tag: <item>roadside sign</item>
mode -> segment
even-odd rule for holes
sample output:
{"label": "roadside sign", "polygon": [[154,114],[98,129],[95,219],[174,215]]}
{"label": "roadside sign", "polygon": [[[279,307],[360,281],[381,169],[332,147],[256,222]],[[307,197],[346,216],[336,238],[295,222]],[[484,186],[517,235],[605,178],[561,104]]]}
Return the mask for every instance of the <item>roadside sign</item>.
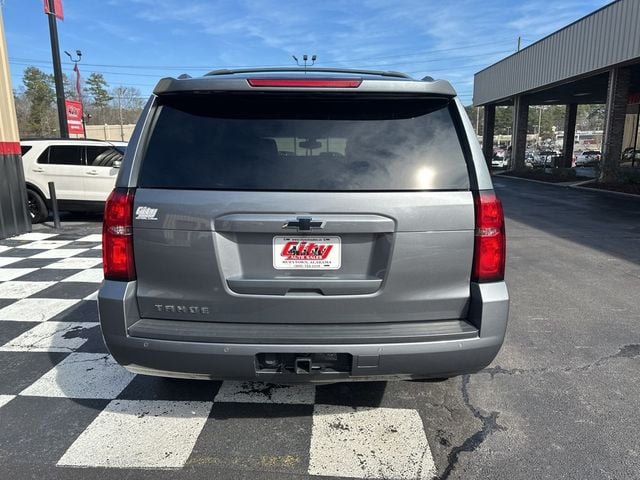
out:
{"label": "roadside sign", "polygon": [[65,100],[66,114],[67,114],[68,132],[71,134],[84,134],[84,129],[82,121],[82,117],[83,113],[82,108],[82,103],[78,101],[70,100]]}

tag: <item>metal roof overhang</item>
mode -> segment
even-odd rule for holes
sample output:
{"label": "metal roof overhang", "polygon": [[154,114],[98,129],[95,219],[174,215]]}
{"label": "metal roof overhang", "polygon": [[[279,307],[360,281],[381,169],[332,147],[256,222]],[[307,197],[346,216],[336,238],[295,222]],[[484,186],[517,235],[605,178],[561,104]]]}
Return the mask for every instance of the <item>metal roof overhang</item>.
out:
{"label": "metal roof overhang", "polygon": [[530,94],[530,103],[602,103],[606,94],[607,71],[614,66],[640,63],[640,0],[617,0],[474,75],[474,106],[490,104],[509,104],[513,95]]}

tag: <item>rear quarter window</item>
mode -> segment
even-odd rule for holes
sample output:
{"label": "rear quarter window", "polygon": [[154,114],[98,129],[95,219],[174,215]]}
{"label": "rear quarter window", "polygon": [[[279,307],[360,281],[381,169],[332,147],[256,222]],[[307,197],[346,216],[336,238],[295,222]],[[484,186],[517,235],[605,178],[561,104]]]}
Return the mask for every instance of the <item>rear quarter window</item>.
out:
{"label": "rear quarter window", "polygon": [[469,188],[468,170],[463,150],[454,121],[455,109],[450,99],[333,97],[285,97],[277,95],[249,95],[239,96],[210,94],[161,98],[141,168],[139,186],[151,188],[233,190],[344,191],[465,190]]}

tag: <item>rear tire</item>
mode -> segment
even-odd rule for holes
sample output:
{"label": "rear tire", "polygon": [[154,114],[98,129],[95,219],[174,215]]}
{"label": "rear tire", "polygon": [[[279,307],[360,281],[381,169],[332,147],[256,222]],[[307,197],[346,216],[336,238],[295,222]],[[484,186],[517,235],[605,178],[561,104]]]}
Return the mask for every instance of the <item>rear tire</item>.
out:
{"label": "rear tire", "polygon": [[31,189],[27,189],[28,210],[33,225],[34,224],[44,222],[48,217],[49,213],[46,204],[44,200],[38,193]]}

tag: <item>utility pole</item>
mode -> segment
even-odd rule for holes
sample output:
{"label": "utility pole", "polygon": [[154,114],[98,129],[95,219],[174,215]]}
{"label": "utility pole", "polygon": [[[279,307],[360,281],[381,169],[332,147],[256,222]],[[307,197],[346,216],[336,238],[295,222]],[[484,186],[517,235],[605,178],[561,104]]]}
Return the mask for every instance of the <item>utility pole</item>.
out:
{"label": "utility pole", "polygon": [[83,98],[82,93],[79,86],[79,76],[80,74],[77,65],[81,60],[82,56],[81,50],[77,49],[76,52],[76,59],[67,51],[64,52],[69,58],[72,63],[74,63],[74,69],[73,69],[77,76],[76,84],[78,97],[81,104],[82,110],[82,114],[81,118],[84,134],[84,138],[87,139],[86,127],[85,114]]}
{"label": "utility pole", "polygon": [[539,112],[538,131],[538,146],[540,146],[541,142],[541,121],[543,105],[539,105]]}
{"label": "utility pole", "polygon": [[479,121],[479,107],[476,107],[476,135],[480,136]]}
{"label": "utility pole", "polygon": [[521,38],[519,35],[517,42],[517,51],[519,52],[521,48]]}
{"label": "utility pole", "polygon": [[123,120],[122,98],[122,95],[125,93],[121,90],[120,90],[117,97],[118,101],[120,128],[121,140],[124,141]]}
{"label": "utility pole", "polygon": [[61,138],[69,138],[66,115],[66,111],[64,91],[63,80],[59,47],[57,28],[57,22],[55,14],[55,9],[54,0],[48,0],[49,10],[48,15],[52,56],[54,76],[56,92],[60,135]]}

